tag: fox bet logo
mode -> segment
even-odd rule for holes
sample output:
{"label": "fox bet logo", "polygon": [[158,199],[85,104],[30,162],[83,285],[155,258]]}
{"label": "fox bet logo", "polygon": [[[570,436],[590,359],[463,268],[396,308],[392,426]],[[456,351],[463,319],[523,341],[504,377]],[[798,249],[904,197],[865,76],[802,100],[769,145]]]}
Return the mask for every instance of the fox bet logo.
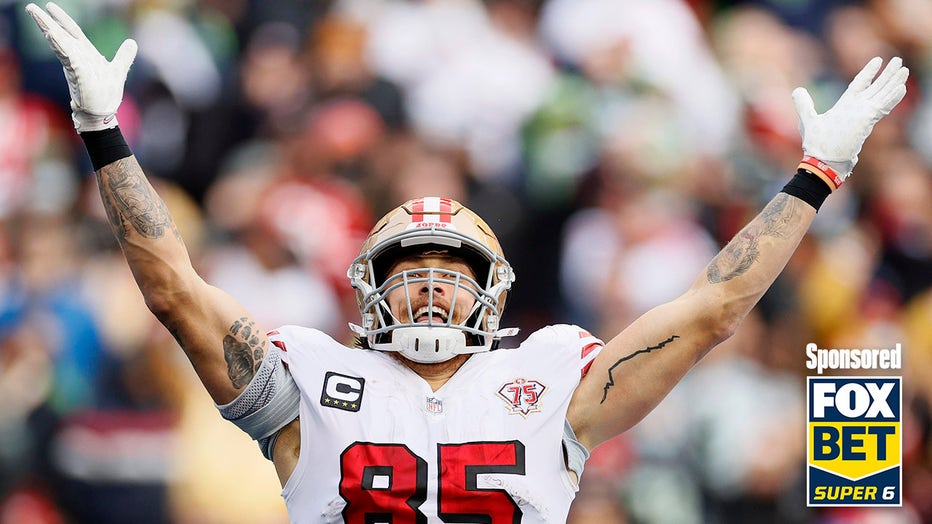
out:
{"label": "fox bet logo", "polygon": [[901,377],[808,377],[807,385],[808,395],[808,506],[901,506],[901,442],[902,438],[901,417]]}

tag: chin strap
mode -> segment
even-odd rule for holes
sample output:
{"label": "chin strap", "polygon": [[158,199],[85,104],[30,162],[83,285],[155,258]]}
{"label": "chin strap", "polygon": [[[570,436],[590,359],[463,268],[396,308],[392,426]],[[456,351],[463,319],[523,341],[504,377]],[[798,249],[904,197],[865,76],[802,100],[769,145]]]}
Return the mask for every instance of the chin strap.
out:
{"label": "chin strap", "polygon": [[[498,348],[499,340],[503,337],[515,336],[520,332],[519,328],[505,328],[496,331],[491,344],[487,346],[470,346],[466,344],[466,332],[460,329],[449,327],[415,326],[411,327],[400,327],[391,331],[391,342],[385,343],[377,343],[369,342],[370,347],[376,350],[397,352],[409,359],[421,363],[438,363],[446,361],[460,354],[470,354],[494,350]],[[353,323],[349,323],[350,330],[361,337],[368,337],[367,329]]]}
{"label": "chin strap", "polygon": [[467,346],[465,332],[456,328],[416,326],[410,327],[397,328],[391,331],[391,341],[386,344],[372,345],[377,349],[388,349],[398,352],[410,360],[421,363],[435,363],[444,362],[459,354],[473,353],[488,350],[482,346]]}

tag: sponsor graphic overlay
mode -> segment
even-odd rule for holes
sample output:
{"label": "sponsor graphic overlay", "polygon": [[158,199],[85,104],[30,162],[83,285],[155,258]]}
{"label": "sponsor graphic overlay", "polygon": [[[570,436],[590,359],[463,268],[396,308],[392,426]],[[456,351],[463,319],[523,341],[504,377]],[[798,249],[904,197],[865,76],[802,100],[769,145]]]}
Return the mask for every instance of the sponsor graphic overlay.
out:
{"label": "sponsor graphic overlay", "polygon": [[[808,376],[807,381],[807,506],[901,506],[902,464],[902,381],[900,376]],[[893,349],[873,350],[823,350],[810,343],[807,347],[808,367],[820,373],[826,369],[896,369],[900,367],[900,344]]]}

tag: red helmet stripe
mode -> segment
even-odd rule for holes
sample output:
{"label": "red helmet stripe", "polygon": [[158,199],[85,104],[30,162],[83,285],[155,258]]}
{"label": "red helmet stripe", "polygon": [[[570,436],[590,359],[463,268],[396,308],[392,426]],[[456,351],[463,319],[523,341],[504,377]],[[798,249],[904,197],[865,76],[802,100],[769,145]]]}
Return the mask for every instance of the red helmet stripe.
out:
{"label": "red helmet stripe", "polygon": [[452,213],[453,209],[451,200],[447,198],[431,197],[427,197],[416,200],[411,206],[413,223],[424,222],[433,222],[450,223],[452,220]]}
{"label": "red helmet stripe", "polygon": [[423,215],[425,205],[423,199],[419,199],[413,202],[411,207],[412,211],[412,222],[424,222],[424,213]]}
{"label": "red helmet stripe", "polygon": [[439,211],[442,213],[440,217],[440,221],[448,223],[451,222],[453,209],[451,200],[447,198],[439,198]]}

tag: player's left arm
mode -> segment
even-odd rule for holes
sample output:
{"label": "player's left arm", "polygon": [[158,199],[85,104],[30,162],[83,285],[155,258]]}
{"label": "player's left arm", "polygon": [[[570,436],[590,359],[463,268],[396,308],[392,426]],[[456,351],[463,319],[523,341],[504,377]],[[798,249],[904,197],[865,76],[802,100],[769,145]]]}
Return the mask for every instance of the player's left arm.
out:
{"label": "player's left arm", "polygon": [[875,80],[883,60],[875,58],[857,75],[833,108],[823,114],[817,114],[806,89],[799,88],[792,93],[800,119],[804,156],[796,177],[716,255],[686,293],[674,300],[650,310],[609,341],[579,385],[569,408],[568,419],[581,443],[590,448],[630,428],[651,411],[682,378],[708,351],[733,334],[741,322],[781,272],[806,233],[822,201],[850,175],[862,145],[876,123],[903,98],[908,70],[895,57]]}

